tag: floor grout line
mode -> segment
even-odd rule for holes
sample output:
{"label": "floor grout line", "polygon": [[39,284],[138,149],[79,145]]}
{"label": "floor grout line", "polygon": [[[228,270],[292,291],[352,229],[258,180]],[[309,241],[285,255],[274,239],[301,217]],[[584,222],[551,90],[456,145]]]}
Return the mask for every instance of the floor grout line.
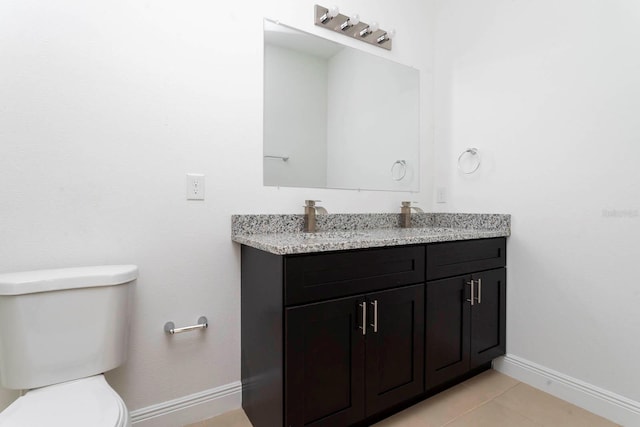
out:
{"label": "floor grout line", "polygon": [[454,422],[460,418],[491,402],[495,399],[501,396],[521,383],[522,382],[517,382],[500,393],[485,401],[463,412],[441,426],[444,427]]}
{"label": "floor grout line", "polygon": [[543,427],[547,426],[546,424],[541,422],[541,421],[531,418],[527,415],[519,411],[512,408],[510,408],[501,403],[496,401],[495,403],[503,408],[514,412],[526,419],[539,426]]}
{"label": "floor grout line", "polygon": [[518,382],[509,387],[505,390],[492,398],[491,400],[493,400],[503,395],[514,388],[522,384],[522,382],[518,381]]}

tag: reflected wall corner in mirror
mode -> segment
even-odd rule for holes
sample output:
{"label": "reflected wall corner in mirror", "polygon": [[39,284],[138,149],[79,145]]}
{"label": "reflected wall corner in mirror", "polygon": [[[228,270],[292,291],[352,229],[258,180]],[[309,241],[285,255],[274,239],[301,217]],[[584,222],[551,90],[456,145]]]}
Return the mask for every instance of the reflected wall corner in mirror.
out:
{"label": "reflected wall corner in mirror", "polygon": [[397,191],[419,192],[420,114],[420,75],[419,70],[361,50],[343,45],[269,20],[264,20],[264,79],[263,182],[265,186]]}

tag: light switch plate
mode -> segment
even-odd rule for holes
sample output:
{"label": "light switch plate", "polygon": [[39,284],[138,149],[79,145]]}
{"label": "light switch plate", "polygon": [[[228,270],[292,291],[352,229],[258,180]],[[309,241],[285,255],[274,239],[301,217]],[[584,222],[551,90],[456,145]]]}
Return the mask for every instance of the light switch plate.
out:
{"label": "light switch plate", "polygon": [[436,202],[439,203],[446,203],[446,188],[444,187],[438,187],[436,191]]}
{"label": "light switch plate", "polygon": [[204,200],[205,196],[205,176],[202,174],[194,174],[190,173],[187,174],[186,187],[186,196],[187,200]]}

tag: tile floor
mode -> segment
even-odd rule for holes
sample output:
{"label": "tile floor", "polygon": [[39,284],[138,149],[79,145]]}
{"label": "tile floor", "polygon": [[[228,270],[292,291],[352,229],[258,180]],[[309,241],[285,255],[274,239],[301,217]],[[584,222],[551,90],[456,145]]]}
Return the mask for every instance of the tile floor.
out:
{"label": "tile floor", "polygon": [[[490,370],[454,387],[428,399],[376,424],[375,427],[536,427],[542,426],[565,427],[612,427],[617,425],[607,420],[520,382],[496,371]],[[251,427],[250,423],[241,409],[184,427]]]}

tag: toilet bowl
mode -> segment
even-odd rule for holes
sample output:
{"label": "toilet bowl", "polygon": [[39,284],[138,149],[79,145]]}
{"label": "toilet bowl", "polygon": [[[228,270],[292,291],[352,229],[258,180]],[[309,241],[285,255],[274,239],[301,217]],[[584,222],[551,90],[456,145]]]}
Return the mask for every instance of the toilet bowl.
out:
{"label": "toilet bowl", "polygon": [[131,425],[130,418],[126,406],[119,396],[108,384],[102,374],[92,377],[63,383],[32,390],[19,398],[0,414],[0,426],[6,427],[127,427]]}
{"label": "toilet bowl", "polygon": [[27,391],[0,414],[0,427],[127,427],[131,425],[130,417],[122,399],[108,384],[103,373],[120,366],[126,360],[131,306],[132,284],[137,277],[137,267],[132,265],[117,265],[47,270],[0,274],[0,387]]}

